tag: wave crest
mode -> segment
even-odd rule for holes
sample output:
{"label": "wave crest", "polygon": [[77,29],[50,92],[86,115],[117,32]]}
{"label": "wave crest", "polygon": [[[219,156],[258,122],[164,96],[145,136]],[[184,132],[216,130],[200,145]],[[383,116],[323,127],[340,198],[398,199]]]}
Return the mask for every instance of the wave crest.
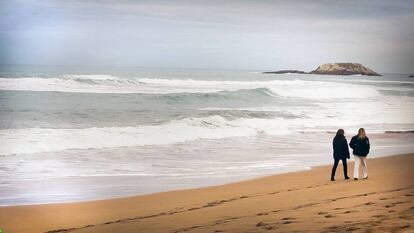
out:
{"label": "wave crest", "polygon": [[131,93],[154,94],[193,93],[213,93],[225,91],[229,91],[250,90],[254,89],[269,96],[287,98],[325,99],[340,98],[368,98],[381,95],[374,87],[363,85],[344,83],[321,81],[287,80],[255,81],[213,81],[186,79],[164,79],[134,78],[122,78],[109,75],[64,75],[59,77],[49,78],[34,77],[14,78],[0,78],[0,90],[38,91],[72,92],[91,93]]}
{"label": "wave crest", "polygon": [[0,155],[6,155],[28,153],[35,153],[66,150],[71,149],[97,149],[102,148],[125,147],[178,143],[203,139],[216,139],[232,137],[245,137],[252,136],[265,131],[270,134],[287,134],[289,132],[283,119],[270,119],[242,118],[234,120],[229,120],[217,115],[207,117],[197,118],[190,117],[178,120],[174,120],[160,125],[145,125],[134,127],[104,127],[100,128],[96,127],[80,129],[58,129],[42,128],[8,129],[0,130]]}

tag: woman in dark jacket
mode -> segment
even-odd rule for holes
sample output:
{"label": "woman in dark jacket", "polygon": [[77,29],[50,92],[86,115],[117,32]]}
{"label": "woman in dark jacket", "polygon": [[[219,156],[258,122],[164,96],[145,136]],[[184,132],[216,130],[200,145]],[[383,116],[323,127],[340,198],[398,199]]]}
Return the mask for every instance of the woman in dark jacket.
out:
{"label": "woman in dark jacket", "polygon": [[345,179],[349,179],[349,178],[347,174],[347,157],[349,160],[350,156],[347,141],[344,135],[344,130],[339,128],[333,140],[333,151],[334,163],[331,174],[331,181],[335,181],[334,180],[336,169],[340,160],[342,161]]}
{"label": "woman in dark jacket", "polygon": [[358,180],[359,176],[359,169],[360,163],[362,166],[363,174],[363,178],[366,179],[368,178],[368,174],[367,165],[366,159],[370,149],[370,143],[365,131],[363,127],[358,130],[358,134],[353,137],[352,138],[349,145],[353,150],[354,157],[355,161],[354,172],[354,180]]}

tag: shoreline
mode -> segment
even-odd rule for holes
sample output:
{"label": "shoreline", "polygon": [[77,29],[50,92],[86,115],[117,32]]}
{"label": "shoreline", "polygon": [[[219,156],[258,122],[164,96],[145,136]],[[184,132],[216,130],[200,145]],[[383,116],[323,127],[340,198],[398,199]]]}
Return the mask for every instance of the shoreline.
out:
{"label": "shoreline", "polygon": [[[321,166],[331,165],[330,155],[322,153],[321,150],[312,153],[296,149],[296,154],[292,158],[298,155],[302,157],[303,162],[285,167],[276,167],[268,166],[264,169],[259,169],[250,171],[244,174],[239,174],[235,173],[227,177],[221,176],[221,178],[204,176],[199,176],[198,178],[182,179],[170,179],[170,183],[166,183],[168,178],[159,176],[142,177],[137,175],[136,177],[115,175],[105,176],[80,176],[52,177],[45,179],[34,180],[30,182],[11,184],[7,186],[0,192],[0,196],[4,194],[0,203],[0,207],[37,205],[69,203],[96,201],[118,198],[123,198],[146,195],[179,190],[196,189],[206,187],[217,186],[246,181],[254,179],[294,172],[305,171]],[[404,134],[391,137],[386,134],[371,134],[372,139],[378,146],[372,150],[373,156],[369,156],[370,159],[399,154],[412,153],[414,147],[405,145],[410,143],[414,138],[413,134]],[[277,162],[277,160],[283,160],[280,154],[276,153],[271,162]],[[29,195],[24,195],[28,193],[22,189],[29,189],[33,192]],[[59,196],[63,191],[67,191],[64,196]],[[254,153],[254,150],[250,150],[246,153]],[[124,191],[121,187],[127,187]],[[289,152],[287,157],[291,156]],[[352,157],[350,161],[354,161]]]}
{"label": "shoreline", "polygon": [[[33,205],[0,206],[0,228],[5,232],[45,232],[49,231],[60,232],[70,229],[75,232],[109,232],[122,227],[122,232],[133,232],[137,229],[148,232],[181,232],[173,229],[184,229],[189,225],[204,226],[186,229],[197,232],[213,232],[214,226],[231,227],[224,232],[229,232],[236,227],[238,231],[250,229],[260,232],[269,228],[282,230],[306,229],[297,222],[298,216],[305,213],[297,213],[294,217],[283,217],[279,219],[292,218],[283,220],[280,224],[273,223],[269,225],[267,218],[272,215],[276,215],[284,210],[273,212],[268,207],[285,206],[286,209],[308,205],[307,200],[329,196],[342,189],[324,190],[337,186],[351,185],[360,187],[366,183],[371,192],[365,189],[345,190],[341,196],[347,194],[360,195],[364,193],[368,196],[388,190],[402,189],[410,193],[404,195],[414,195],[413,172],[414,153],[408,154],[392,155],[369,159],[368,164],[370,179],[358,181],[342,181],[342,166],[338,166],[336,182],[329,181],[331,165],[314,166],[309,170],[291,172],[261,177],[225,184],[198,188],[175,190],[143,195],[99,200],[76,202]],[[242,213],[248,214],[252,211],[259,212],[247,220],[245,218],[242,225],[237,228],[240,223],[237,219],[233,220],[221,220],[227,223],[212,225],[200,224],[206,222],[211,223],[224,216],[231,218],[236,217]],[[413,200],[412,196],[403,196],[409,199],[398,206],[408,205],[408,217],[411,221],[414,217]],[[379,167],[401,176],[387,177],[377,171]],[[348,175],[352,177],[353,167],[351,160],[348,164]],[[305,201],[295,200],[294,196],[303,197]],[[293,195],[287,193],[300,191],[306,192]],[[318,231],[322,229],[327,223],[319,224]],[[147,228],[152,224],[157,224],[157,228]],[[258,204],[251,203],[252,198],[257,200]],[[315,209],[316,204],[305,208]],[[332,218],[322,214],[325,220]],[[314,189],[310,194],[306,189]],[[200,216],[195,221],[193,215]],[[23,227],[17,222],[25,222]],[[251,223],[254,218],[257,224]],[[244,221],[250,222],[247,227]],[[366,206],[373,207],[373,203]],[[257,221],[262,217],[264,221]]]}
{"label": "shoreline", "polygon": [[[298,172],[307,171],[320,167],[333,165],[330,159],[329,161],[321,161],[315,164],[311,165],[304,165],[300,168],[292,168],[288,170],[275,172],[268,174],[246,175],[240,176],[234,179],[229,179],[226,181],[219,182],[217,183],[203,184],[199,186],[195,186],[172,188],[162,190],[158,191],[144,192],[140,193],[138,192],[134,194],[120,195],[116,194],[111,196],[92,198],[72,199],[64,200],[40,201],[28,203],[27,202],[15,203],[6,202],[3,204],[0,203],[0,207],[29,206],[43,205],[60,204],[69,204],[87,202],[100,201],[116,199],[129,198],[139,196],[144,196],[176,191],[190,190],[211,187],[227,185],[242,182],[269,177],[273,176]],[[60,182],[64,183],[70,181],[68,182],[72,182],[76,179],[78,183],[82,179],[99,179],[107,181],[114,178],[121,180],[124,176],[100,176],[96,177],[92,176],[90,177],[68,177],[63,179],[61,178],[51,178],[47,180],[44,180],[44,182],[52,181],[55,183]],[[368,159],[373,159],[392,156],[409,153],[411,152],[403,152],[396,154],[389,154],[382,152],[376,152],[375,157],[371,157]],[[351,154],[351,159],[348,160],[349,163],[354,160]]]}
{"label": "shoreline", "polygon": [[[0,203],[0,208],[7,207],[31,206],[63,204],[70,204],[83,203],[109,200],[129,198],[154,195],[173,192],[186,191],[195,190],[214,187],[223,186],[240,183],[274,176],[299,172],[309,171],[314,168],[328,166],[327,164],[318,165],[309,167],[305,167],[302,169],[295,170],[284,172],[276,173],[268,175],[263,175],[229,182],[216,184],[201,186],[199,187],[181,188],[149,193],[138,194],[134,194],[125,196],[116,196],[107,198],[89,199],[82,200],[76,201],[77,200],[71,201],[47,202],[32,203],[24,204],[26,203],[19,204],[1,205]],[[393,155],[384,155],[386,156],[376,157],[377,158],[387,157],[390,156],[395,156]],[[107,176],[101,176],[104,178]],[[122,175],[118,177],[123,177]]]}

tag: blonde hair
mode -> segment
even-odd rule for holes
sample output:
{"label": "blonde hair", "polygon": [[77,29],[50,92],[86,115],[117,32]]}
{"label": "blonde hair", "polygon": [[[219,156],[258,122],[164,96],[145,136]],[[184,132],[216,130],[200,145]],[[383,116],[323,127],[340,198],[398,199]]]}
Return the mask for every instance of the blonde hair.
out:
{"label": "blonde hair", "polygon": [[362,139],[366,138],[366,133],[364,128],[360,128],[358,131],[358,138]]}

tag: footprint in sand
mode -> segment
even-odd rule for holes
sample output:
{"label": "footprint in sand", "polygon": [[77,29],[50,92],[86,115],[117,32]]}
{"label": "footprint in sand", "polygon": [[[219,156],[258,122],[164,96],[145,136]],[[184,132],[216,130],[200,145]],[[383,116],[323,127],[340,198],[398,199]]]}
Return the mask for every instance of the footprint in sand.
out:
{"label": "footprint in sand", "polygon": [[412,216],[410,215],[411,216],[407,215],[403,215],[399,216],[400,219],[409,220],[410,220]]}
{"label": "footprint in sand", "polygon": [[348,210],[348,211],[343,212],[346,214],[357,212],[359,211],[352,210]]}
{"label": "footprint in sand", "polygon": [[271,230],[276,229],[274,227],[269,225],[269,224],[262,222],[260,222],[256,224],[256,227],[262,227],[266,229],[267,230]]}
{"label": "footprint in sand", "polygon": [[400,202],[395,202],[387,205],[383,207],[387,208],[394,207],[400,204],[403,204],[408,202],[404,202],[398,201]]}
{"label": "footprint in sand", "polygon": [[350,232],[355,231],[360,229],[361,228],[351,226],[351,227],[346,228],[347,233],[349,230]]}
{"label": "footprint in sand", "polygon": [[336,216],[329,214],[324,216],[326,218],[332,218]]}
{"label": "footprint in sand", "polygon": [[334,230],[334,231],[340,227],[337,226],[330,226],[329,228],[330,230]]}
{"label": "footprint in sand", "polygon": [[269,225],[263,222],[260,222],[256,224],[256,227],[263,227]]}
{"label": "footprint in sand", "polygon": [[321,215],[328,214],[328,212],[325,212],[321,211],[323,212],[318,212],[318,215]]}
{"label": "footprint in sand", "polygon": [[280,193],[279,191],[275,191],[277,192],[272,192],[268,193],[268,195],[272,195]]}
{"label": "footprint in sand", "polygon": [[[268,230],[271,230],[276,229],[274,227],[269,225],[268,223],[260,222],[256,224],[256,227],[263,227]],[[289,220],[293,220],[297,218],[293,218],[288,217],[280,219],[283,220],[282,224],[287,224],[296,223],[293,221],[291,221]]]}

